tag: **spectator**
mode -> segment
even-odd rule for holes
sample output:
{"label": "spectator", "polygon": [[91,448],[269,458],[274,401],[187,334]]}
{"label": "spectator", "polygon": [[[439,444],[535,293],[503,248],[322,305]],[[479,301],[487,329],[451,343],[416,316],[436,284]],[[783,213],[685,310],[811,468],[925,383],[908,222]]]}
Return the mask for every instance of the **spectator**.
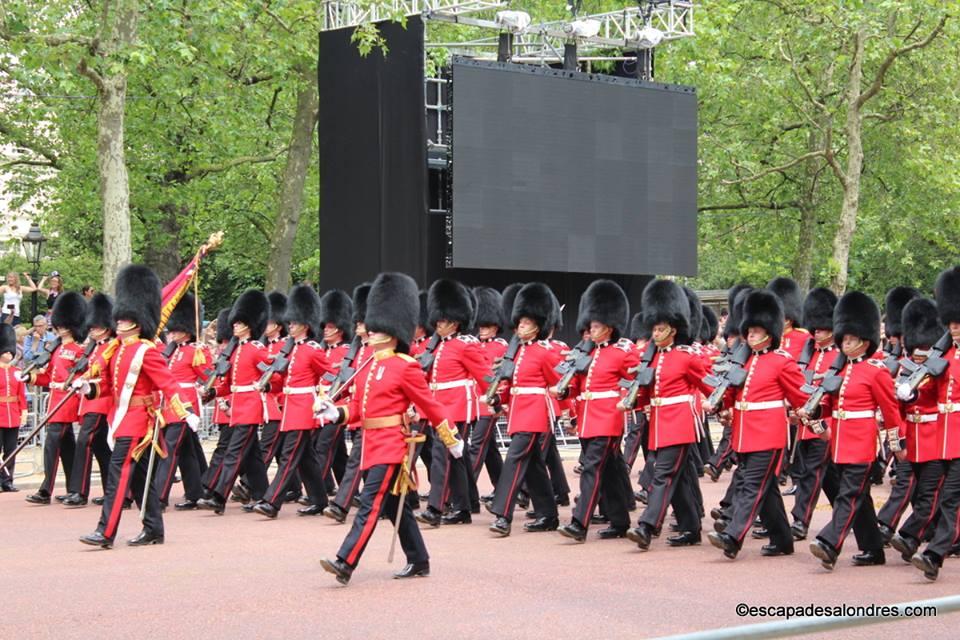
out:
{"label": "spectator", "polygon": [[91,285],[84,285],[81,290],[81,295],[89,302],[92,298],[96,292],[95,288]]}
{"label": "spectator", "polygon": [[0,286],[0,293],[3,297],[2,306],[0,310],[0,322],[6,323],[15,326],[20,324],[20,307],[24,293],[31,293],[38,290],[27,274],[28,285],[21,285],[19,275],[14,272],[9,272],[6,277],[6,282]]}
{"label": "spectator", "polygon": [[58,271],[52,271],[49,277],[49,285],[46,289],[43,285],[48,280],[45,276],[37,289],[47,297],[47,305],[48,315],[52,308],[58,295],[63,292],[63,281]]}
{"label": "spectator", "polygon": [[29,330],[25,325],[21,324],[15,327],[16,345],[17,352],[14,358],[14,365],[19,366],[22,361],[24,348],[24,342],[25,338],[29,332]]}
{"label": "spectator", "polygon": [[55,335],[49,327],[45,316],[41,315],[37,315],[33,320],[33,325],[30,331],[25,338],[23,348],[23,361],[24,365],[29,365],[42,353],[47,343],[56,339]]}

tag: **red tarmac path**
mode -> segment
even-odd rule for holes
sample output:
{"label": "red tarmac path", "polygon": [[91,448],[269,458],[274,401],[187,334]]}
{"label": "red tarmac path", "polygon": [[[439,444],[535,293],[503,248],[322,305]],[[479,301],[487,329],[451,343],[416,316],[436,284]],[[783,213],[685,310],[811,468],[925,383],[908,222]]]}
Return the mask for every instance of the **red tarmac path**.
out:
{"label": "red tarmac path", "polygon": [[[833,575],[823,571],[802,542],[793,557],[760,558],[761,542],[749,540],[734,563],[706,542],[697,548],[669,549],[661,538],[644,554],[627,540],[600,541],[591,536],[586,545],[575,545],[555,533],[529,534],[522,532],[523,514],[517,512],[512,536],[496,540],[486,531],[491,515],[474,516],[474,524],[423,531],[431,554],[432,577],[407,581],[390,580],[391,572],[402,566],[402,552],[391,566],[385,562],[392,528],[382,520],[348,588],[341,587],[319,567],[319,558],[334,555],[348,528],[324,517],[300,518],[288,504],[275,522],[244,513],[232,502],[222,518],[207,512],[166,512],[166,545],[131,549],[122,543],[139,531],[136,510],[124,511],[117,548],[105,551],[82,546],[76,538],[95,529],[99,507],[73,509],[26,504],[23,492],[0,495],[2,615],[2,638],[315,638],[641,638],[770,620],[736,616],[735,605],[883,604],[935,598],[960,592],[960,559],[948,559],[939,581],[930,583],[889,549],[885,567],[854,568],[848,563],[855,547],[852,535]],[[894,633],[927,638],[960,638],[960,614],[836,632],[832,637],[871,638]],[[729,475],[719,483],[703,482],[707,509],[718,501]],[[830,516],[824,498],[814,518],[813,532]],[[873,490],[878,505],[887,492],[886,486]],[[569,519],[570,508],[564,508],[560,519]]]}

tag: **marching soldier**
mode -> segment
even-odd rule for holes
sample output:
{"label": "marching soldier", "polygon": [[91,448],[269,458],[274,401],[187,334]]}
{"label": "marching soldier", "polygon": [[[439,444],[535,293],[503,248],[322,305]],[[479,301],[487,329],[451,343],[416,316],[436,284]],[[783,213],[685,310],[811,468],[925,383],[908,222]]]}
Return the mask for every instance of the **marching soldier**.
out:
{"label": "marching soldier", "polygon": [[[282,412],[281,402],[283,398],[282,392],[271,390],[266,390],[266,421],[261,431],[261,445],[264,465],[268,468],[275,459],[279,465],[280,456],[283,446],[280,427]],[[272,291],[267,296],[270,310],[262,340],[267,350],[270,363],[276,357],[285,342],[286,331],[284,320],[287,303],[287,297],[279,291]],[[288,501],[294,501],[299,498],[300,478],[295,474],[290,476],[284,499]]]}
{"label": "marching soldier", "polygon": [[[67,292],[57,296],[51,315],[51,322],[58,336],[59,344],[53,352],[48,365],[44,368],[30,373],[29,384],[50,388],[48,403],[49,410],[54,409],[60,401],[70,393],[66,383],[71,376],[71,370],[83,356],[83,348],[79,345],[86,337],[85,323],[87,310],[86,301],[77,292]],[[26,501],[35,504],[50,504],[58,468],[58,462],[62,462],[66,480],[71,477],[76,445],[72,424],[78,420],[80,399],[74,394],[51,417],[45,429],[46,433],[44,444],[44,479],[38,491],[26,497]],[[67,499],[65,495],[60,500]]]}
{"label": "marching soldier", "polygon": [[[428,322],[428,292],[422,289],[419,294],[420,313],[414,339],[410,346],[409,355],[419,360],[423,357],[422,354],[428,349],[433,332]],[[427,421],[417,412],[417,424],[414,429],[424,438],[423,442],[416,443],[415,452],[415,459],[423,462],[429,481],[432,465],[433,435]],[[415,510],[419,510],[421,496],[415,492],[410,492],[407,498]]]}
{"label": "marching soldier", "polygon": [[[474,291],[478,302],[476,324],[478,328],[478,337],[486,365],[487,371],[492,371],[495,365],[505,354],[508,344],[504,339],[498,337],[505,325],[502,312],[503,299],[500,293],[489,287],[476,287]],[[472,430],[468,455],[472,465],[472,472],[474,483],[479,478],[481,469],[485,466],[492,485],[496,487],[502,468],[503,462],[496,440],[496,415],[488,404],[480,401],[478,419]]]}
{"label": "marching soldier", "polygon": [[407,425],[407,410],[411,403],[419,407],[436,430],[437,436],[457,456],[462,454],[463,442],[456,438],[444,416],[446,410],[431,394],[418,362],[405,354],[413,337],[418,315],[417,285],[409,276],[395,273],[379,274],[372,286],[368,297],[365,322],[375,360],[359,369],[355,384],[357,390],[347,407],[337,407],[328,401],[323,403],[321,415],[324,420],[344,422],[355,416],[360,420],[364,453],[361,468],[365,479],[359,507],[351,528],[335,559],[324,559],[320,564],[342,584],[348,583],[373,532],[381,515],[393,519],[408,564],[393,577],[406,578],[429,575],[429,556],[409,504],[401,500],[400,494],[410,487],[411,435]]}
{"label": "marching soldier", "polygon": [[803,314],[802,308],[804,299],[800,286],[792,279],[785,277],[778,277],[768,282],[767,289],[775,294],[781,301],[784,311],[784,327],[781,342],[781,348],[792,356],[795,360],[799,360],[802,352],[810,337],[809,332],[802,326]]}
{"label": "marching soldier", "polygon": [[870,492],[870,471],[876,456],[878,429],[876,415],[878,408],[882,415],[888,443],[898,457],[904,456],[899,446],[901,421],[892,378],[882,362],[869,359],[880,344],[880,314],[876,303],[863,293],[854,291],[846,294],[839,300],[834,312],[834,339],[848,360],[839,374],[843,380],[837,395],[827,394],[823,404],[823,416],[832,416],[829,432],[832,462],[836,471],[835,485],[824,488],[828,495],[833,494],[831,521],[818,534],[809,549],[825,569],[833,570],[845,539],[852,525],[861,552],[852,558],[855,567],[885,564],[884,543],[877,524],[876,514]]}
{"label": "marching soldier", "polygon": [[[12,364],[17,351],[17,341],[15,331],[11,325],[3,323],[0,326],[0,459],[4,459],[10,455],[17,446],[19,429],[26,423],[28,410],[26,394],[26,385],[19,379],[20,369]],[[0,492],[14,492],[18,491],[13,481],[15,458],[4,469],[0,469]]]}
{"label": "marching soldier", "polygon": [[[108,425],[107,420],[112,401],[109,396],[92,400],[85,398],[80,399],[79,412],[82,422],[78,437],[73,469],[68,482],[68,495],[62,502],[65,506],[78,507],[86,505],[89,494],[93,459],[96,459],[100,474],[102,490],[106,491],[107,475],[111,453],[107,440]],[[88,357],[88,362],[95,362],[103,353],[114,336],[113,305],[109,297],[101,293],[97,293],[89,300],[86,324],[88,328],[88,340],[94,343],[95,347]]]}
{"label": "marching soldier", "polygon": [[155,341],[160,320],[161,288],[157,275],[143,265],[128,265],[117,276],[114,314],[117,337],[90,368],[86,377],[74,382],[75,387],[89,398],[112,395],[109,435],[114,442],[105,498],[98,526],[94,532],[79,539],[84,544],[106,548],[112,547],[120,521],[124,496],[131,490],[137,503],[144,508],[143,528],[140,534],[127,542],[131,547],[164,543],[162,511],[157,493],[147,489],[152,479],[147,476],[155,429],[162,427],[154,394],[163,392],[166,405],[173,409],[177,418],[196,429],[200,420],[179,398],[180,387],[170,374]]}
{"label": "marching soldier", "polygon": [[[224,458],[229,445],[232,432],[230,428],[230,412],[229,399],[225,397],[214,397],[212,423],[218,426],[218,439],[209,461],[207,470],[202,477],[205,498],[210,498],[219,480],[223,467]],[[229,323],[230,307],[219,310],[216,321],[216,340],[218,347],[217,357],[215,361],[223,357],[232,337],[232,328]],[[175,506],[176,510],[191,510],[200,508],[195,502],[186,501]],[[207,375],[214,376],[212,371]]]}

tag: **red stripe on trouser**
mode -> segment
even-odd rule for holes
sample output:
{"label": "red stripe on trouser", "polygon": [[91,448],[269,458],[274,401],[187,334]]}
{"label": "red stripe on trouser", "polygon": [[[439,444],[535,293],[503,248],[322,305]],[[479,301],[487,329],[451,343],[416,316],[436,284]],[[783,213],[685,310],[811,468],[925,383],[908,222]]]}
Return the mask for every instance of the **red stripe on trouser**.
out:
{"label": "red stripe on trouser", "polygon": [[[765,489],[771,476],[779,466],[783,451],[781,450],[780,454],[776,456],[772,456],[768,468],[760,485],[757,496],[751,509],[747,522],[752,524],[756,517],[756,513],[759,507],[760,502],[765,498]],[[750,528],[749,524],[738,536],[738,542],[742,544],[747,532]]]}
{"label": "red stripe on trouser", "polygon": [[902,516],[903,512],[910,501],[912,494],[914,483],[916,482],[916,478],[915,474],[911,474],[908,486],[902,499],[899,507],[895,511],[892,522],[898,522]]}
{"label": "red stripe on trouser", "polygon": [[[677,457],[676,463],[669,476],[666,483],[665,488],[667,492],[675,479],[681,465],[685,460],[687,448],[687,445],[682,445],[682,449],[680,453]],[[669,506],[669,501],[664,499],[662,502],[660,510],[657,516],[655,529],[660,529],[664,520],[667,507]]]}
{"label": "red stripe on trouser", "polygon": [[[322,472],[320,477],[325,481],[327,475],[331,468],[334,456],[334,445],[336,444],[339,437],[339,433],[342,429],[342,426],[336,427],[336,432],[330,442],[330,446],[327,447],[325,453],[324,452],[325,460],[321,468]],[[320,437],[321,434],[318,432],[317,437]]]}
{"label": "red stripe on trouser", "polygon": [[494,425],[491,417],[491,420],[487,422],[487,428],[486,433],[481,441],[476,458],[473,462],[473,472],[474,478],[478,476],[484,462],[488,448],[490,439],[494,429]]}
{"label": "red stripe on trouser", "polygon": [[264,455],[264,461],[265,465],[269,466],[270,461],[276,456],[276,452],[283,435],[278,424],[277,426],[274,437],[269,449]]}
{"label": "red stripe on trouser", "polygon": [[113,539],[116,533],[131,478],[132,454],[134,447],[132,442],[129,444],[122,464],[120,473],[113,497],[111,508],[103,535],[109,539]]}
{"label": "red stripe on trouser", "polygon": [[586,506],[584,519],[588,522],[580,523],[585,527],[589,526],[598,495],[603,472],[608,459],[611,453],[611,443],[609,440],[603,450],[600,461],[598,463],[596,469],[594,486]]}
{"label": "red stripe on trouser", "polygon": [[[515,474],[510,486],[505,502],[505,511],[509,513],[512,511],[512,504],[516,489],[519,482],[519,478],[521,469],[521,465],[518,460],[516,467]],[[537,443],[537,438],[536,434],[531,433],[530,443],[528,449],[521,454],[525,458],[530,455],[533,447]],[[503,517],[507,517],[507,514],[497,514]]]}
{"label": "red stripe on trouser", "polygon": [[813,508],[818,500],[821,487],[823,474],[825,473],[827,460],[829,455],[829,447],[825,447],[824,452],[819,469],[815,477],[815,481],[807,506],[804,511],[804,524],[808,526],[811,518]]}
{"label": "red stripe on trouser", "polygon": [[445,450],[445,468],[443,476],[443,484],[441,492],[440,508],[441,512],[449,499],[450,489],[450,484],[449,484],[451,460],[452,454]]}
{"label": "red stripe on trouser", "polygon": [[237,461],[232,470],[227,482],[224,485],[224,489],[222,497],[225,498],[234,484],[240,468],[247,453],[249,442],[255,434],[255,427],[248,427],[246,430],[246,435],[238,456]]}
{"label": "red stripe on trouser", "polygon": [[[378,489],[366,521],[361,531],[357,542],[351,550],[347,558],[344,559],[346,563],[352,566],[355,564],[360,554],[376,526],[378,521],[383,500],[392,483],[392,477],[398,465],[390,465],[389,469],[386,473]],[[403,505],[398,505],[399,508],[403,508]]]}
{"label": "red stripe on trouser", "polygon": [[93,436],[93,432],[88,432],[88,439],[85,448],[85,452],[84,461],[82,469],[81,484],[79,488],[80,495],[87,496],[89,492],[89,487],[91,471]]}
{"label": "red stripe on trouser", "polygon": [[938,501],[940,492],[944,482],[945,477],[941,476],[936,489],[931,500],[931,505],[930,512],[925,522],[923,523],[918,532],[918,539],[923,539],[927,528],[933,520],[939,510],[939,506]]}
{"label": "red stripe on trouser", "polygon": [[267,501],[271,503],[275,502],[287,484],[287,480],[293,467],[290,461],[294,458],[293,454],[301,445],[301,440],[306,431],[297,431],[297,442],[291,450],[291,455],[284,460],[284,467],[279,474],[279,483],[277,482],[278,478],[274,477],[274,483],[276,487],[272,497]]}
{"label": "red stripe on trouser", "polygon": [[854,518],[859,507],[857,503],[865,488],[870,478],[869,464],[868,469],[864,474],[864,478],[856,497],[851,502],[850,514],[848,516],[838,536],[837,552],[840,550]]}
{"label": "red stripe on trouser", "polygon": [[168,474],[162,486],[162,491],[159,497],[161,502],[167,502],[168,500],[177,466],[177,462],[182,443],[187,428],[184,424],[180,430],[178,438],[174,446],[173,450],[168,452],[168,457],[169,467]]}

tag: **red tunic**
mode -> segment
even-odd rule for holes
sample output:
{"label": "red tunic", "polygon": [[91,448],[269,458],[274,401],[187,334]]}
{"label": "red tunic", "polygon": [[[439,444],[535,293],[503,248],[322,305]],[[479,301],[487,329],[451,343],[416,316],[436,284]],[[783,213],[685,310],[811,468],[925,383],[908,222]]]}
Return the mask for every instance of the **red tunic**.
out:
{"label": "red tunic", "polygon": [[256,365],[268,362],[268,352],[262,343],[254,340],[244,340],[238,344],[230,360],[230,369],[217,385],[216,396],[229,397],[230,411],[230,426],[264,424],[266,416],[265,394],[257,389],[255,385],[263,374]]}
{"label": "red tunic", "polygon": [[484,385],[486,376],[490,374],[490,368],[479,341],[469,334],[443,337],[436,349],[432,366],[428,373],[429,387],[433,392],[435,399],[447,408],[446,414],[458,422],[471,422],[479,415],[478,385]]}
{"label": "red tunic", "polygon": [[876,413],[879,408],[886,429],[901,428],[900,407],[895,397],[893,380],[883,363],[873,359],[858,358],[847,363],[841,373],[843,380],[838,395],[827,395],[823,403],[825,415],[832,415],[831,449],[832,461],[841,464],[868,464],[875,460],[878,448],[878,425]]}
{"label": "red tunic", "polygon": [[[503,357],[508,347],[508,342],[500,338],[492,338],[494,339],[480,340],[480,347],[486,364],[488,375],[493,373],[494,362],[498,359]],[[493,415],[493,409],[485,402],[479,402],[479,416],[489,416]],[[477,392],[481,395],[486,392],[486,380],[483,384]],[[500,400],[506,401],[505,397]]]}
{"label": "red tunic", "polygon": [[588,370],[583,374],[577,374],[571,382],[569,395],[574,396],[577,403],[578,419],[577,426],[579,438],[605,437],[619,437],[623,434],[626,418],[625,414],[616,407],[622,397],[620,380],[630,376],[628,370],[639,363],[639,355],[630,341],[622,340],[616,343],[603,343],[594,349]]}
{"label": "red tunic", "polygon": [[315,428],[318,424],[314,416],[314,406],[321,377],[330,371],[324,349],[317,342],[300,340],[294,347],[290,354],[286,373],[283,378],[281,393],[284,397],[282,404],[283,408],[280,431],[309,430]]}
{"label": "red tunic", "polygon": [[940,459],[949,460],[960,458],[960,351],[954,343],[944,356],[949,361],[949,369],[937,379],[937,387],[938,409],[940,416],[938,425],[940,445]]}
{"label": "red tunic", "polygon": [[[81,417],[91,413],[95,414],[108,415],[112,405],[112,399],[109,395],[100,398],[92,399],[84,397],[80,399],[79,413]],[[111,339],[107,338],[98,342],[89,359],[90,364],[102,358],[102,356],[105,350],[110,343]]]}
{"label": "red tunic", "polygon": [[665,349],[658,349],[650,365],[654,370],[654,383],[647,387],[641,387],[638,394],[637,407],[649,406],[649,447],[653,450],[666,447],[697,442],[699,432],[700,408],[699,400],[701,393],[708,394],[713,390],[702,381],[708,372],[701,355],[694,349],[688,346],[677,346]]}
{"label": "red tunic", "polygon": [[[31,382],[38,386],[49,387],[50,391],[48,405],[51,410],[68,394],[69,390],[64,388],[64,384],[69,375],[69,371],[83,355],[84,349],[74,341],[68,344],[61,344],[55,349],[46,368],[33,374]],[[75,393],[65,404],[50,417],[50,423],[70,423],[78,421],[80,399]]]}
{"label": "red tunic", "polygon": [[[283,395],[281,391],[274,391],[272,388],[266,395],[267,421],[277,421],[281,420]],[[281,338],[268,341],[266,346],[268,353],[268,362],[272,362],[283,346],[285,338]]]}
{"label": "red tunic", "polygon": [[[831,342],[825,349],[819,347],[815,347],[813,356],[805,371],[812,371],[815,376],[812,384],[819,387],[823,380],[819,376],[825,374],[830,367],[839,352],[835,344]],[[821,437],[801,422],[799,426],[798,437],[801,440],[811,440]],[[831,415],[824,415],[823,418],[829,428],[833,422]]]}
{"label": "red tunic", "polygon": [[534,433],[545,433],[551,429],[551,414],[554,410],[552,399],[547,393],[547,389],[557,383],[561,377],[554,369],[563,358],[559,349],[548,341],[524,342],[518,350],[513,378],[507,383],[510,396],[508,415],[508,434],[512,435],[519,432]]}
{"label": "red tunic", "polygon": [[419,363],[412,357],[387,350],[376,353],[376,360],[362,370],[356,380],[357,393],[352,396],[349,404],[345,409],[347,418],[363,425],[362,440],[361,471],[380,464],[397,464],[403,461],[407,452],[407,444],[404,440],[408,432],[405,425],[407,407],[412,403],[424,410],[424,417],[437,426],[445,420],[452,426],[445,407],[434,399],[424,377]]}
{"label": "red tunic", "polygon": [[914,402],[906,404],[903,411],[907,458],[908,462],[919,463],[941,459],[941,432],[939,426],[939,416],[937,399],[938,387],[935,380],[928,377],[920,383],[917,389],[917,398]]}
{"label": "red tunic", "polygon": [[[196,384],[198,380],[203,378],[210,363],[209,353],[205,347],[201,347],[202,360],[194,365],[194,358],[198,348],[192,344],[181,344],[173,352],[167,362],[167,367],[179,388],[179,395],[185,405],[194,412],[199,414],[201,404]],[[164,424],[170,424],[181,420],[170,407],[166,406],[163,411]]]}
{"label": "red tunic", "polygon": [[801,354],[808,340],[812,337],[807,330],[799,328],[794,328],[782,335],[780,348],[790,354],[795,360],[799,360]]}
{"label": "red tunic", "polygon": [[732,407],[732,440],[734,450],[741,453],[781,449],[786,448],[789,430],[786,403],[798,408],[804,404],[808,396],[800,390],[805,381],[795,360],[784,350],[753,352],[745,365],[748,373],[745,383],[741,388],[730,389],[724,397],[725,407]]}
{"label": "red tunic", "polygon": [[8,363],[0,363],[0,428],[18,428],[24,424],[28,406],[26,396],[26,385],[17,378],[20,369]]}
{"label": "red tunic", "polygon": [[[360,371],[362,366],[364,372],[368,370],[373,363],[371,362],[364,367],[364,364],[369,360],[373,353],[372,349],[364,342],[357,351],[353,366],[355,372]],[[340,406],[347,406],[356,392],[359,376],[354,379],[347,391],[343,393],[337,403]],[[359,429],[361,425],[360,420],[354,413],[349,419],[347,426],[347,430],[352,431]],[[419,376],[423,377],[422,369]]]}

